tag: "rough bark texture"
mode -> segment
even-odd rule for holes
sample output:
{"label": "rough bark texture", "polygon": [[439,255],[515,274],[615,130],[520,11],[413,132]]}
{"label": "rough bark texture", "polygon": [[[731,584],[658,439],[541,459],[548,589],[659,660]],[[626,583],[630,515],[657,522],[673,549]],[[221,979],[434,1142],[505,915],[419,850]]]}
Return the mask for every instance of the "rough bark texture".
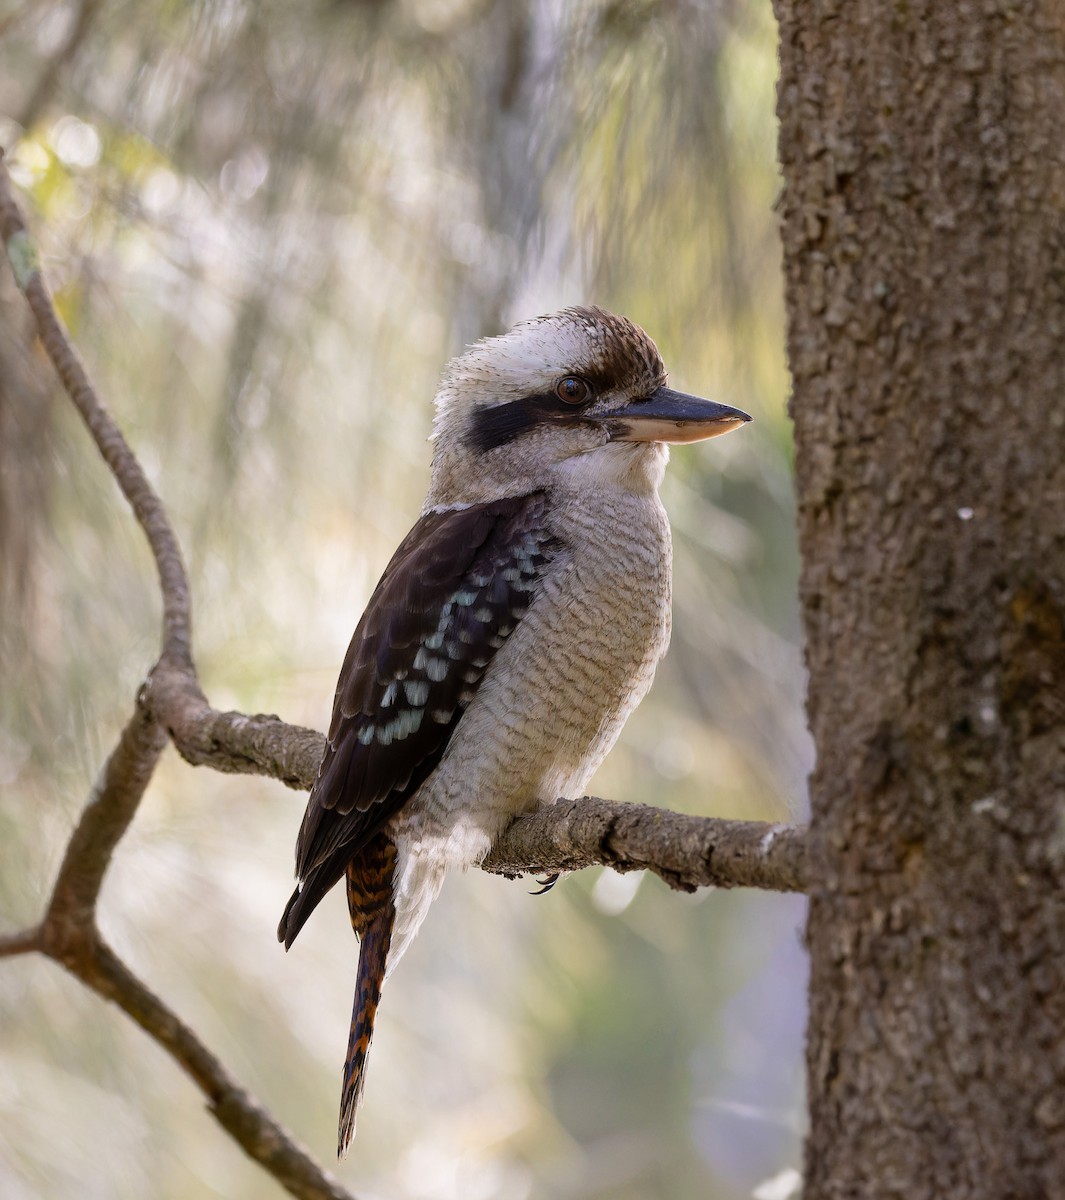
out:
{"label": "rough bark texture", "polygon": [[1065,1196],[1065,234],[1065,24],[1057,4],[775,0],[781,28],[780,112],[785,256],[812,727],[819,753],[812,786],[810,951],[812,971],[808,1062],[812,1127],[807,1146],[807,1197],[991,1198]]}
{"label": "rough bark texture", "polygon": [[555,806],[520,818],[507,829],[482,865],[486,871],[512,876],[528,873],[531,864],[546,874],[577,870],[605,864],[617,871],[650,870],[677,891],[692,892],[703,886],[732,887],[750,886],[772,891],[803,891],[807,887],[805,826],[708,819],[639,804],[628,804],[587,796],[577,799],[560,799]]}

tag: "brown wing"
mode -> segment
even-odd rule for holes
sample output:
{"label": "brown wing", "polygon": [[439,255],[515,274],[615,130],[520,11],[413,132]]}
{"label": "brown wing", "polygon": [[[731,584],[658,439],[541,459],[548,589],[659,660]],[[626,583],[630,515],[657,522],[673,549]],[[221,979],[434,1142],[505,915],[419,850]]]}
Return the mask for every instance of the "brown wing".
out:
{"label": "brown wing", "polygon": [[436,766],[494,656],[536,595],[545,568],[560,547],[546,529],[546,495],[538,493],[424,515],[399,547],[381,579],[353,636],[339,679],[327,748],[306,810],[296,849],[297,874],[301,882],[282,919],[277,936],[288,946],[322,897],[342,876],[348,862],[420,786]]}

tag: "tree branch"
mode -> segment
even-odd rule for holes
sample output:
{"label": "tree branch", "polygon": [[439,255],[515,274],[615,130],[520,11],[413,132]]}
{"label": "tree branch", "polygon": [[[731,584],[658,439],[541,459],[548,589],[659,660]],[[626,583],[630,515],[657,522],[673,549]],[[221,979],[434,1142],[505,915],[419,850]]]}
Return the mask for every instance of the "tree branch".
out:
{"label": "tree branch", "polygon": [[[754,887],[776,891],[806,891],[804,827],[692,816],[648,806],[589,797],[560,800],[554,807],[517,819],[505,832],[482,865],[487,872],[509,876],[576,870],[602,864],[621,871],[649,869],[677,890],[692,891],[701,886]],[[185,670],[161,664],[153,672],[148,689],[149,705],[166,726],[178,750],[188,762],[226,772],[264,774],[300,791],[311,788],[326,744],[323,734],[305,727],[289,725],[274,715],[249,715],[214,710]]]}
{"label": "tree branch", "polygon": [[560,800],[554,806],[516,820],[493,848],[483,865],[484,870],[509,876],[536,871],[550,874],[603,864],[620,872],[649,869],[676,890],[691,892],[702,886],[733,887],[747,886],[776,891],[805,891],[807,884],[804,827],[790,825],[744,822],[687,815],[643,805],[586,797],[575,800]]}
{"label": "tree branch", "polygon": [[39,928],[0,942],[0,954],[38,950],[55,960],[94,991],[117,1004],[174,1058],[207,1097],[211,1114],[248,1155],[300,1200],[353,1200],[350,1196],[232,1077],[199,1039],[117,956],[100,937],[95,921],[96,903],[113,851],[134,815],[167,740],[166,733],[145,707],[143,691],[134,713],[107,762],[69,842],[45,919]]}
{"label": "tree branch", "polygon": [[117,1004],[170,1054],[207,1097],[211,1113],[236,1142],[294,1196],[307,1200],[352,1200],[352,1196],[310,1158],[306,1151],[238,1084],[191,1030],[103,942],[95,923],[96,903],[113,851],[134,814],[167,740],[165,731],[146,710],[143,692],[135,711],[108,760],[70,840],[42,926],[0,939],[0,958],[38,950],[57,961],[92,990]]}

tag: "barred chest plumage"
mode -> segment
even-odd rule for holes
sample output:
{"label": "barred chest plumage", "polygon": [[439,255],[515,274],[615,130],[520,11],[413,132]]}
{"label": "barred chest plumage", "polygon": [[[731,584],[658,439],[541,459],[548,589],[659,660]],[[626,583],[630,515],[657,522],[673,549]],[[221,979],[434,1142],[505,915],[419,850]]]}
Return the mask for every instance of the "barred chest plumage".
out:
{"label": "barred chest plumage", "polygon": [[493,660],[436,770],[389,825],[399,851],[396,928],[389,965],[393,967],[436,894],[446,869],[479,863],[511,818],[562,797],[579,795],[617,738],[627,718],[649,688],[670,636],[671,542],[668,521],[655,490],[638,495],[620,486],[556,495],[547,510],[549,525],[561,546],[548,567],[532,603]]}

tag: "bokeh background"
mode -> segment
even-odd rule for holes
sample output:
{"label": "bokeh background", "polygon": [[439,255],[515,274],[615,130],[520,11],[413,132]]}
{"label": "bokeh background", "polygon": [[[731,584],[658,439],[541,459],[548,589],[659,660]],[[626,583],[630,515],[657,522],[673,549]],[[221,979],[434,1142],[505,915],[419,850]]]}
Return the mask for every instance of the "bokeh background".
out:
{"label": "bokeh background", "polygon": [[[472,339],[569,303],[596,302],[632,316],[656,338],[676,385],[752,411],[756,424],[722,441],[676,450],[663,492],[676,537],[675,640],[653,690],[594,783],[597,794],[733,818],[801,817],[811,754],[803,722],[774,154],[775,27],[765,2],[657,0],[199,0],[0,0],[0,133],[60,305],[92,372],[173,515],[193,576],[198,664],[211,702],[324,728],[346,642],[379,572],[417,514],[427,477],[432,394],[443,362]],[[654,878],[585,871],[534,900],[531,886],[476,873],[453,879],[384,995],[356,1146],[338,1174],[364,1200],[727,1200],[781,1197],[800,1150],[805,972],[799,898],[735,892],[677,896]],[[0,299],[0,929],[22,927],[39,914],[70,829],[158,648],[160,602],[143,538],[28,333],[26,312],[3,265]],[[304,798],[271,781],[189,768],[169,751],[105,884],[101,919],[107,935],[262,1101],[329,1164],[356,956],[340,893],[330,897],[287,957],[274,940]],[[254,1198],[282,1193],[219,1132],[177,1067],[121,1015],[40,958],[0,963],[0,1194],[7,1198]]]}

